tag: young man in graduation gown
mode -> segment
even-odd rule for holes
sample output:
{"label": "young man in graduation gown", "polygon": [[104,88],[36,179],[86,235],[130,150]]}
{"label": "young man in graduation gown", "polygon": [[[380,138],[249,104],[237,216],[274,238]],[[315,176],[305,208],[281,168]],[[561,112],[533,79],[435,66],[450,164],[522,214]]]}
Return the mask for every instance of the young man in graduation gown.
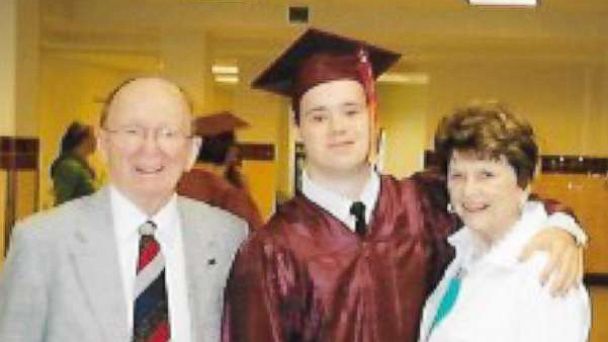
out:
{"label": "young man in graduation gown", "polygon": [[[400,181],[376,173],[368,160],[373,133],[373,80],[399,58],[397,54],[311,28],[254,82],[253,86],[291,97],[299,134],[305,147],[306,161],[301,193],[279,208],[266,226],[258,231],[243,245],[235,262],[225,295],[226,305],[223,326],[223,341],[326,341],[331,342],[416,341],[424,299],[435,285],[453,254],[445,239],[456,227],[455,219],[447,212],[442,181],[424,174]],[[569,251],[578,251],[572,237],[553,228],[549,240],[566,244]],[[564,264],[575,265],[578,257],[570,257]]]}

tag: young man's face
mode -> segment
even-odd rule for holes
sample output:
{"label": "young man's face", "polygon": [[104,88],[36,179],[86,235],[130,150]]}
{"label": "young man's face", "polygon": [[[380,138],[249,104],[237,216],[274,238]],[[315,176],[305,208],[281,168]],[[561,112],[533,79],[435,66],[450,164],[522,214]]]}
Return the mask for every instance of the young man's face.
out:
{"label": "young man's face", "polygon": [[357,171],[362,167],[366,167],[370,138],[370,120],[364,90],[359,82],[352,80],[337,80],[320,84],[308,90],[302,97],[300,103],[300,113],[299,134],[304,144],[307,161],[307,169],[312,175],[317,174],[325,177],[340,176]]}

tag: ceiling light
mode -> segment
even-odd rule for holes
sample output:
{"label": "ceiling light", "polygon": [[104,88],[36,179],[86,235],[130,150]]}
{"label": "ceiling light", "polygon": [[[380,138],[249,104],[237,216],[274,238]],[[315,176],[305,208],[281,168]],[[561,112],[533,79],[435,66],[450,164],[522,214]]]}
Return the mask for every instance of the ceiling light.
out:
{"label": "ceiling light", "polygon": [[230,75],[234,75],[238,74],[239,71],[238,66],[234,65],[223,65],[215,64],[217,65],[213,65],[211,69],[212,73],[216,75],[220,74],[224,75],[228,74]]}
{"label": "ceiling light", "polygon": [[520,6],[533,7],[538,5],[538,0],[468,0],[470,5],[489,6]]}
{"label": "ceiling light", "polygon": [[237,84],[239,83],[239,79],[238,75],[215,75],[214,78],[215,81],[219,83],[232,84]]}
{"label": "ceiling light", "polygon": [[379,82],[386,83],[413,84],[418,84],[420,85],[429,83],[429,75],[425,73],[415,72],[408,73],[383,73],[378,79]]}

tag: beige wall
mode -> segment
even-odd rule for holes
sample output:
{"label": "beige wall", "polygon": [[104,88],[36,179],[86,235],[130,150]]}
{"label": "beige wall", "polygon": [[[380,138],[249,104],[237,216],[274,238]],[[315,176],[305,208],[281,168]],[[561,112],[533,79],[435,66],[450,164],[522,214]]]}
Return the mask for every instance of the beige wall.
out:
{"label": "beige wall", "polygon": [[0,1],[0,59],[3,61],[0,64],[0,135],[13,135],[15,131],[15,123],[16,91],[15,87],[16,77],[16,65],[17,51],[16,47],[17,23],[17,0]]}
{"label": "beige wall", "polygon": [[35,198],[37,197],[36,188],[37,178],[38,176],[36,170],[23,170],[16,173],[16,182],[18,190],[16,205],[16,215],[18,220],[22,219],[32,214],[36,211],[36,205]]}
{"label": "beige wall", "polygon": [[562,154],[608,156],[608,78],[605,67],[601,65],[567,64],[542,64],[535,61],[519,62],[499,61],[471,64],[446,61],[442,66],[428,66],[429,84],[392,84],[380,83],[378,88],[379,100],[379,125],[386,130],[386,154],[384,160],[384,171],[399,176],[406,176],[422,167],[424,149],[432,149],[432,139],[436,125],[442,116],[448,114],[455,108],[463,106],[475,101],[502,101],[517,113],[526,117],[535,128],[543,154]]}
{"label": "beige wall", "polygon": [[385,147],[382,165],[383,172],[392,174],[398,177],[404,177],[423,168],[423,156],[425,147],[427,111],[428,107],[428,86],[424,84],[387,84],[381,83],[378,88],[379,116],[379,126],[385,131]]}
{"label": "beige wall", "polygon": [[[17,9],[17,0],[0,1],[0,59],[3,61],[0,64],[0,136],[6,135],[11,136],[15,134],[15,122],[16,92],[15,88],[16,74],[16,65],[17,51],[16,47]],[[0,170],[0,269],[4,258],[4,225],[6,205],[7,174],[6,170]]]}
{"label": "beige wall", "polygon": [[250,128],[238,133],[239,141],[256,143],[271,144],[275,146],[275,161],[251,161],[244,164],[244,174],[248,181],[252,195],[259,207],[263,217],[268,219],[273,212],[276,202],[276,194],[279,187],[279,176],[283,166],[284,160],[280,158],[284,144],[279,140],[281,127],[279,125],[282,113],[280,103],[265,101],[266,97],[254,93],[249,96],[239,93],[234,99],[231,106],[225,107],[232,110],[251,124]]}
{"label": "beige wall", "polygon": [[15,86],[16,92],[16,101],[15,112],[16,116],[15,127],[17,135],[22,136],[35,137],[38,132],[37,120],[39,107],[38,108],[39,85],[40,63],[39,57],[40,51],[40,29],[39,0],[30,0],[26,1],[18,1],[17,22],[17,47],[16,82]]}
{"label": "beige wall", "polygon": [[506,103],[516,112],[526,116],[536,129],[543,154],[578,154],[602,156],[608,156],[608,105],[605,66],[600,65],[566,64],[547,62],[503,62],[467,64],[463,63],[432,68],[431,72],[429,116],[427,123],[427,141],[430,142],[435,127],[440,117],[450,112],[453,108],[467,104],[470,100],[496,100]]}

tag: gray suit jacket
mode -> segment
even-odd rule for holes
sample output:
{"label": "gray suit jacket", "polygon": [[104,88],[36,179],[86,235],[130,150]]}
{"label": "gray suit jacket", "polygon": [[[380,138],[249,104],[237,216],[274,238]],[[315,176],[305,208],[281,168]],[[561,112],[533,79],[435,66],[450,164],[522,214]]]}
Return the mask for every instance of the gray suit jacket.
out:
{"label": "gray suit jacket", "polygon": [[[0,281],[0,342],[56,341],[112,341],[130,341],[121,276],[114,231],[108,189],[103,189],[92,195],[76,200],[54,209],[32,216],[15,227],[9,252]],[[230,214],[202,203],[179,197],[178,202],[182,223],[193,341],[219,341],[224,287],[236,250],[247,235],[246,223]]]}

